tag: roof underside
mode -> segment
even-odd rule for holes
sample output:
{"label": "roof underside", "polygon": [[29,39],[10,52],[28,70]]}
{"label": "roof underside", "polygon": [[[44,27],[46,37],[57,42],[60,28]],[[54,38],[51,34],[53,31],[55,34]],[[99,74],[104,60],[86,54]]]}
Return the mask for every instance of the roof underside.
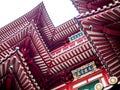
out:
{"label": "roof underside", "polygon": [[[75,6],[77,1],[81,2],[89,4],[89,3],[96,7],[95,11],[91,11],[90,9],[89,13],[85,13],[77,17],[76,16],[77,22],[73,19],[72,19],[57,27],[54,27],[47,13],[43,4],[43,3],[40,4],[31,11],[26,14],[15,21],[6,26],[1,29],[0,30],[0,60],[2,61],[6,56],[10,55],[10,52],[14,51],[16,47],[20,47],[20,52],[22,53],[26,63],[28,63],[29,68],[34,77],[37,82],[41,87],[42,88],[46,86],[46,90],[50,89],[54,84],[58,85],[57,81],[60,84],[66,82],[73,79],[71,72],[71,70],[72,70],[78,67],[91,61],[97,61],[98,57],[97,56],[101,55],[102,58],[107,64],[109,68],[111,73],[116,75],[116,76],[120,77],[119,64],[118,66],[120,51],[119,45],[120,45],[119,39],[120,33],[119,21],[120,9],[119,3],[110,4],[108,3],[112,3],[112,0],[108,1],[109,0],[98,0],[99,2],[96,2],[96,0],[74,0]],[[68,37],[78,32],[82,32],[86,34],[84,34],[82,39],[78,39],[72,42],[69,41]],[[103,8],[102,9],[98,3],[103,1],[103,5],[109,4],[109,6],[107,6]],[[111,61],[115,60],[116,58],[116,62],[113,64]],[[80,11],[85,12],[87,11],[82,9],[80,9]],[[115,67],[116,65],[119,67],[112,69],[112,67]],[[100,8],[101,9],[97,9],[99,6]],[[66,51],[62,50],[67,50],[67,53]],[[118,70],[117,74],[116,70]],[[105,53],[108,52],[109,50],[109,53]],[[53,54],[55,53],[56,55]]]}

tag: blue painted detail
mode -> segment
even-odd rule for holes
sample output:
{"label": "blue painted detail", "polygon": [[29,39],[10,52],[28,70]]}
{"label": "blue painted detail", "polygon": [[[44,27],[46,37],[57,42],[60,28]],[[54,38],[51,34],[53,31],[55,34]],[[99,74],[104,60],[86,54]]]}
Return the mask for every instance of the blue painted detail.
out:
{"label": "blue painted detail", "polygon": [[78,32],[78,33],[70,37],[69,40],[72,41],[77,39],[81,37],[82,35],[83,37],[83,32]]}

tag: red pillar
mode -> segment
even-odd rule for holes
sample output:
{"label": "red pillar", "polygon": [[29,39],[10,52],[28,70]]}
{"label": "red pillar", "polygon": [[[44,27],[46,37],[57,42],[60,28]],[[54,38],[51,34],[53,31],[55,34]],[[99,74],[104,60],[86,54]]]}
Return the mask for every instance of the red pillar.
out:
{"label": "red pillar", "polygon": [[67,82],[66,84],[67,88],[67,90],[73,90],[71,82]]}
{"label": "red pillar", "polygon": [[103,75],[105,80],[107,84],[108,86],[109,84],[108,80],[109,78],[109,77],[104,67],[103,69],[102,67],[103,71]]}

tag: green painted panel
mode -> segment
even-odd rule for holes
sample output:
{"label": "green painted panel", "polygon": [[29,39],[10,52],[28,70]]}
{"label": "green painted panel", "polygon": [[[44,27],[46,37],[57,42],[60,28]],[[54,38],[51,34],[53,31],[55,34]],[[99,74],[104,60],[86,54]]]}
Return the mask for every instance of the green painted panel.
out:
{"label": "green painted panel", "polygon": [[97,80],[95,81],[90,83],[86,85],[79,88],[77,89],[80,90],[94,90],[94,86],[98,83],[99,83],[99,80]]}

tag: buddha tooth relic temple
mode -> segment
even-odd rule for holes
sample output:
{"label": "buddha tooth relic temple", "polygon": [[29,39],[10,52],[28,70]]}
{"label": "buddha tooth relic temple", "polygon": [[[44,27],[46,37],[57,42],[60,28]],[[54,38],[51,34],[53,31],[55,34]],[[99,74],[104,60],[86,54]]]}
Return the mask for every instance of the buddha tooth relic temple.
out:
{"label": "buddha tooth relic temple", "polygon": [[[9,24],[5,26],[0,29],[0,90],[120,90],[120,89],[112,89],[116,85],[120,85],[120,0],[70,0],[76,9],[79,13],[79,15],[72,18],[66,22],[56,27],[53,24],[48,14],[43,2],[42,2],[32,10]],[[111,89],[106,89],[110,87]]]}

